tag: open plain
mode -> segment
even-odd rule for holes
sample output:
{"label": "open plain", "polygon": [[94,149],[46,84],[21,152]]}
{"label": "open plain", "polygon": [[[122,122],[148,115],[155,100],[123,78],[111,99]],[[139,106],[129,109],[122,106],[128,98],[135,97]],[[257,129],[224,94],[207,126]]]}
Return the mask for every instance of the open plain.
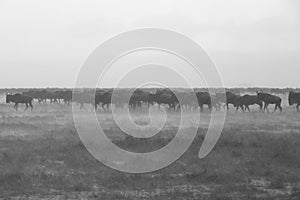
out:
{"label": "open plain", "polygon": [[[250,113],[236,112],[231,108],[228,112],[224,128],[221,137],[212,152],[204,159],[198,159],[198,152],[206,132],[209,120],[201,121],[198,130],[198,134],[193,143],[186,153],[174,163],[161,170],[145,174],[127,174],[116,171],[105,166],[90,155],[80,140],[76,131],[73,120],[71,106],[63,104],[41,104],[35,103],[32,111],[23,111],[23,106],[17,111],[13,110],[13,105],[2,103],[0,107],[0,199],[25,199],[154,199],[265,199],[300,199],[300,113],[293,108],[285,106],[282,113],[266,114],[255,109]],[[147,139],[136,139],[125,134],[117,127],[110,112],[98,111],[97,116],[106,134],[114,143],[122,148],[138,152],[145,152],[162,147],[168,143],[176,133],[178,126],[179,112],[168,111],[168,119],[164,128],[157,136]],[[147,115],[139,111],[130,113],[137,124],[147,124]],[[92,107],[87,107],[80,111],[84,115],[92,111]],[[210,113],[206,110],[201,113],[204,119],[209,119]],[[189,129],[188,125],[184,127],[188,135]],[[192,116],[196,113],[192,112],[188,114]]]}

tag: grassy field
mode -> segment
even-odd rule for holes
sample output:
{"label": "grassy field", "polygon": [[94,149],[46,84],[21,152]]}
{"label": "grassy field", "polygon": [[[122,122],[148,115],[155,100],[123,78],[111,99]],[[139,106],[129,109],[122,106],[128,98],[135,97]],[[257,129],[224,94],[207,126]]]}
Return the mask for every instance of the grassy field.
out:
{"label": "grassy field", "polygon": [[[14,111],[11,105],[0,104],[0,198],[25,199],[149,199],[223,199],[300,199],[300,113],[296,112],[294,108],[285,108],[283,113],[266,114],[255,111],[247,113],[229,111],[221,138],[212,152],[205,158],[201,160],[197,157],[200,146],[206,132],[208,120],[201,122],[196,139],[187,152],[178,161],[163,169],[155,172],[144,174],[126,174],[108,168],[92,157],[87,151],[79,139],[72,118],[71,107],[66,105],[37,105],[33,111]],[[114,143],[123,148],[139,152],[160,148],[169,142],[176,132],[179,118],[178,113],[170,112],[168,116],[167,125],[158,136],[148,140],[136,139],[127,136],[116,126],[110,113],[99,112],[98,119],[103,126],[107,135]],[[134,113],[133,117],[136,122],[142,124],[148,120],[139,113]],[[202,114],[209,119],[209,112]],[[83,115],[89,111],[82,111]]]}

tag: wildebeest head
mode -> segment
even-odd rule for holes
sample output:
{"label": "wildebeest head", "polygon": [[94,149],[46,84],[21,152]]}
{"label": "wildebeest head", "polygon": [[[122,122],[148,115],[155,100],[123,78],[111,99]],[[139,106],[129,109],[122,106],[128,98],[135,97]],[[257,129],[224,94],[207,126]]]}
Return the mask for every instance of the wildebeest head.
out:
{"label": "wildebeest head", "polygon": [[14,102],[13,101],[13,95],[11,94],[6,94],[6,103]]}
{"label": "wildebeest head", "polygon": [[257,99],[259,100],[263,100],[265,96],[265,94],[261,88],[260,90],[256,91],[257,95]]}
{"label": "wildebeest head", "polygon": [[298,104],[296,103],[300,102],[300,93],[298,92],[290,91],[289,95],[288,100],[290,106],[294,104]]}

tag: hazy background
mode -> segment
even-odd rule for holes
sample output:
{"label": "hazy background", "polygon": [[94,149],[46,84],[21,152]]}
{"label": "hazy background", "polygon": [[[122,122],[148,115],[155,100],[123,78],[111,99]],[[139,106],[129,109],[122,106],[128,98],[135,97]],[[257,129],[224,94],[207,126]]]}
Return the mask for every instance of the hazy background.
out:
{"label": "hazy background", "polygon": [[[199,43],[208,53],[217,66],[227,87],[249,87],[253,86],[270,87],[300,87],[300,3],[296,0],[250,0],[246,1],[236,0],[227,0],[191,1],[187,0],[177,1],[172,0],[166,1],[159,0],[143,1],[139,0],[129,1],[89,1],[65,0],[37,1],[29,0],[25,1],[1,0],[0,7],[0,88],[23,87],[72,87],[81,65],[93,49],[110,37],[118,33],[141,27],[154,27],[171,29],[187,35]],[[147,73],[146,76],[155,75]]]}

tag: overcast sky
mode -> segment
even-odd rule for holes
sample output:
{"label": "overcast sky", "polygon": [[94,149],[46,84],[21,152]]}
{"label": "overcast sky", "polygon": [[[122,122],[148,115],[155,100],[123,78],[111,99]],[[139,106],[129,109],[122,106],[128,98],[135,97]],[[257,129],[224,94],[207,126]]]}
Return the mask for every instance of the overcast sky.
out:
{"label": "overcast sky", "polygon": [[27,1],[1,0],[0,5],[0,87],[4,88],[19,87],[72,87],[82,63],[95,48],[107,39],[119,33],[142,27],[150,27],[165,28],[177,31],[188,36],[200,44],[207,52],[219,70],[227,87],[247,87],[251,86],[274,87],[300,87],[300,3],[296,0],[249,0],[245,1],[239,0],[210,0],[204,1],[194,0],[168,1],[158,0],[144,1],[140,0],[130,1],[97,0],[93,1],[61,0],[42,1],[25,0]]}

